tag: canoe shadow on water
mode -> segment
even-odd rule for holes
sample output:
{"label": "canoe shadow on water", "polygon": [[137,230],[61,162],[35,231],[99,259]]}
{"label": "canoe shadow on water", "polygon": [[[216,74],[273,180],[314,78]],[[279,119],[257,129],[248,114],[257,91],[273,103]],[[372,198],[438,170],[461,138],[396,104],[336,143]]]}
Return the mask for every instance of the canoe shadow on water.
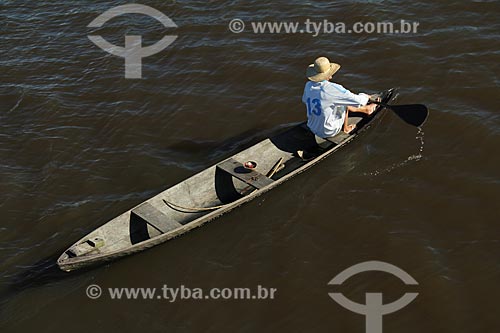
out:
{"label": "canoe shadow on water", "polygon": [[67,278],[73,278],[77,275],[84,273],[96,268],[94,267],[85,268],[71,273],[71,274],[61,271],[57,265],[57,260],[60,254],[61,253],[56,253],[47,257],[46,257],[31,265],[27,266],[23,266],[22,270],[10,276],[5,285],[6,286],[5,290],[0,293],[0,299],[7,300],[11,297],[28,289],[40,287]]}
{"label": "canoe shadow on water", "polygon": [[[277,133],[297,125],[299,123],[295,122],[296,123],[289,123],[277,126],[271,128],[263,126],[259,126],[243,132],[234,136],[225,139],[221,141],[205,141],[197,142],[189,140],[184,140],[167,146],[166,149],[175,155],[192,160],[202,160],[207,158],[211,160],[219,160],[251,146],[256,143]],[[203,168],[208,167],[205,164]]]}

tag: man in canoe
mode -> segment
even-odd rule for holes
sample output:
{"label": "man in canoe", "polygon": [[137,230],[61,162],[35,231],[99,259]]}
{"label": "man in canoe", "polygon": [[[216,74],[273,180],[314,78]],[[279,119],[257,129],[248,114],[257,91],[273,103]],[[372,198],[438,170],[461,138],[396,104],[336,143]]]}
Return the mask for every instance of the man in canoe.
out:
{"label": "man in canoe", "polygon": [[321,138],[325,138],[334,136],[342,130],[346,133],[352,132],[357,125],[348,125],[348,116],[349,112],[361,112],[369,115],[375,111],[376,104],[367,104],[371,99],[378,100],[378,97],[362,93],[360,94],[355,94],[346,89],[341,85],[329,81],[336,72],[340,69],[340,64],[332,63],[325,57],[319,57],[307,68],[306,75],[309,81],[305,86],[302,101],[306,104],[308,121],[307,124],[310,130],[317,136]]}

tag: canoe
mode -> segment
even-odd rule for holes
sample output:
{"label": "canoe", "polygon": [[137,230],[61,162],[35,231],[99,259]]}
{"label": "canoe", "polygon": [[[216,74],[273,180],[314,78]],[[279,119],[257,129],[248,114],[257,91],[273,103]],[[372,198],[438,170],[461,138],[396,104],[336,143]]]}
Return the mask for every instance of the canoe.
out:
{"label": "canoe", "polygon": [[[246,149],[208,168],[173,186],[116,217],[79,240],[66,250],[58,259],[57,263],[61,270],[68,271],[99,264],[142,251],[181,235],[208,222],[261,195],[315,165],[338,150],[374,124],[385,112],[384,106],[378,106],[373,115],[353,114],[349,116],[350,123],[356,123],[357,127],[351,134],[340,133],[334,137],[326,140],[316,137],[307,127],[306,123],[297,124]],[[395,88],[382,93],[382,102],[387,104],[393,101],[397,94]]]}

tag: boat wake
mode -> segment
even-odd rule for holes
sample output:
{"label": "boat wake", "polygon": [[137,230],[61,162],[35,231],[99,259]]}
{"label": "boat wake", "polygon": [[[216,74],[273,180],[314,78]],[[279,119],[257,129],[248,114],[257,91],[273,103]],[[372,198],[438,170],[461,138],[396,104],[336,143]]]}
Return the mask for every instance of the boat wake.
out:
{"label": "boat wake", "polygon": [[364,173],[365,176],[375,176],[384,175],[389,173],[395,170],[405,166],[410,163],[416,162],[422,159],[423,155],[424,147],[424,132],[422,128],[418,126],[418,131],[415,138],[419,143],[419,147],[418,152],[408,156],[405,160],[391,164],[391,165],[381,170],[377,170],[372,172]]}

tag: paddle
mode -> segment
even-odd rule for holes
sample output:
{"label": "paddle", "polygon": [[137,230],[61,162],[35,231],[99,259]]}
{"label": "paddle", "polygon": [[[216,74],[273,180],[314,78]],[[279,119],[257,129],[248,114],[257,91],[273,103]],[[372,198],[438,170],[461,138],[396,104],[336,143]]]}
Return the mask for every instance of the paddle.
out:
{"label": "paddle", "polygon": [[375,101],[371,101],[371,102],[382,106],[390,109],[404,121],[409,124],[414,126],[419,127],[423,125],[427,118],[429,113],[428,108],[424,105],[420,104],[402,105],[390,105],[383,103]]}

